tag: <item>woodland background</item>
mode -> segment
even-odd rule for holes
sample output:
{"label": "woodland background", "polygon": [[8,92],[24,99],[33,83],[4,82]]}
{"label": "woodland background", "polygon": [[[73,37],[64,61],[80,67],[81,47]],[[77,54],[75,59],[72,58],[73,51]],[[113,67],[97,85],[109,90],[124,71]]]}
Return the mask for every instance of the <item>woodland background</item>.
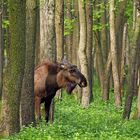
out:
{"label": "woodland background", "polygon": [[[0,3],[0,87],[1,109],[0,134],[4,136],[8,136],[19,132],[23,126],[28,126],[32,123],[33,126],[27,127],[22,130],[19,135],[10,138],[15,139],[33,138],[34,131],[37,140],[37,135],[49,139],[82,139],[91,139],[95,137],[102,139],[115,139],[119,138],[126,139],[139,139],[139,121],[124,121],[129,119],[131,111],[133,111],[133,118],[138,119],[140,118],[140,35],[140,0],[55,0],[5,0],[1,0]],[[34,77],[34,67],[47,58],[53,61],[60,61],[64,58],[70,62],[77,65],[88,81],[88,87],[81,89],[77,88],[71,97],[66,95],[62,98],[62,102],[56,101],[55,110],[56,115],[54,123],[46,126],[42,123],[36,128],[32,127],[35,125],[34,104],[34,97],[33,93],[34,87],[33,81]],[[132,109],[132,103],[134,103],[134,107]],[[69,124],[71,121],[75,125]],[[73,109],[77,109],[76,113]],[[81,118],[87,118],[84,120]],[[89,125],[91,125],[88,131]],[[77,128],[73,127],[77,125]]]}

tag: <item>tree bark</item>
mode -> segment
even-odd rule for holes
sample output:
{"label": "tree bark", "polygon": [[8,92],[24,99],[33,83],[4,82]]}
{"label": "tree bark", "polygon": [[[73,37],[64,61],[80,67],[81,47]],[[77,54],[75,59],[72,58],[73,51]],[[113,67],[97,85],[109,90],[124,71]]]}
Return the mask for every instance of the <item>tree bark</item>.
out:
{"label": "tree bark", "polygon": [[79,42],[79,15],[78,11],[79,13],[78,8],[78,0],[74,0],[74,15],[75,21],[73,27],[73,33],[72,38],[73,36],[72,41],[72,63],[76,65],[78,64],[78,55],[77,54]]}
{"label": "tree bark", "polygon": [[100,36],[101,38],[100,33],[98,30],[96,36],[97,41],[96,50],[96,71],[97,71],[100,83],[102,92],[103,94],[104,80],[104,64],[102,52],[100,38],[101,40]]}
{"label": "tree bark", "polygon": [[40,9],[39,4],[40,6],[40,2],[41,1],[37,0],[36,7],[35,11],[36,9],[36,40],[35,44],[36,42],[35,47],[35,66],[37,66],[39,64],[40,60]]}
{"label": "tree bark", "polygon": [[[65,50],[67,58],[69,62],[72,62],[72,32],[70,32],[70,34],[65,37],[65,49],[66,51]],[[72,17],[72,12],[71,14],[72,6],[71,8],[72,1],[70,0],[65,0],[66,10],[66,19],[70,21],[71,23]]]}
{"label": "tree bark", "polygon": [[104,84],[102,97],[103,101],[105,101],[109,100],[109,96],[110,82],[110,77],[111,73],[110,75],[111,71],[111,50],[108,55],[108,57],[105,68],[104,79]]}
{"label": "tree bark", "polygon": [[[63,60],[64,56],[64,0],[57,0],[55,4],[55,23],[56,39],[56,52],[57,58],[56,58],[58,62],[61,62]],[[58,90],[56,95],[59,100],[63,99],[62,98],[62,90]]]}
{"label": "tree bark", "polygon": [[92,64],[93,58],[93,54],[92,52],[93,48],[92,50],[93,44],[92,46],[93,33],[92,29],[93,25],[93,21],[92,16],[93,16],[92,9],[92,0],[87,0],[86,3],[86,17],[87,33],[87,41],[86,39],[87,43],[86,41],[87,51],[88,67],[88,78],[89,82],[90,94],[90,99],[92,99],[93,95],[92,84],[93,86],[93,72],[92,68],[93,70]]}
{"label": "tree bark", "polygon": [[4,52],[3,39],[3,34],[2,23],[3,15],[2,17],[3,13],[3,3],[2,2],[4,1],[0,1],[0,101],[2,97],[2,92],[3,78],[3,60]]}
{"label": "tree bark", "polygon": [[127,29],[127,25],[125,24],[123,32],[122,47],[121,55],[120,70],[121,74],[120,72],[120,80],[121,92],[121,96],[125,95],[124,94],[123,87],[124,87],[125,73],[126,59],[126,52],[127,38],[127,33],[128,33]]}
{"label": "tree bark", "polygon": [[123,67],[122,63],[121,63],[124,57],[122,56],[124,55],[123,52],[124,51],[123,48],[124,50],[123,46],[124,48],[123,43],[123,33],[124,27],[126,20],[125,15],[124,17],[126,5],[127,4],[127,0],[123,0],[119,2],[119,9],[117,14],[116,15],[116,19],[115,21],[116,25],[115,23],[116,29],[116,43],[117,49],[116,47],[117,51],[118,64],[119,78],[120,76],[120,82],[121,96],[124,94],[122,93],[123,91],[123,86],[121,84],[122,80],[121,77],[123,77],[124,76],[120,74],[123,74],[123,71],[120,70],[123,70],[122,65]]}
{"label": "tree bark", "polygon": [[54,0],[43,0],[42,2],[41,0],[40,7],[40,62],[47,58],[48,59],[55,58],[54,60],[56,60],[55,55],[56,53],[56,49],[54,45],[56,43],[55,40],[55,33],[54,35],[55,26],[53,24],[55,23],[54,12],[54,8],[55,10],[54,6],[55,6]]}
{"label": "tree bark", "polygon": [[25,65],[24,76],[22,85],[21,100],[21,125],[23,125],[27,126],[33,122],[34,123],[35,123],[35,119],[34,102],[34,69],[35,51],[35,47],[36,29],[36,7],[37,1],[33,0],[26,0],[26,50]]}
{"label": "tree bark", "polygon": [[128,76],[128,85],[126,95],[125,104],[123,114],[123,118],[125,119],[129,119],[130,116],[132,103],[133,97],[135,91],[134,87],[135,87],[134,83],[135,85],[135,77],[136,67],[136,63],[137,59],[136,61],[138,50],[138,46],[140,45],[138,45],[140,38],[140,13],[137,9],[137,14],[135,28],[133,34],[133,36],[131,44],[131,57],[129,69]]}
{"label": "tree bark", "polygon": [[64,36],[64,0],[57,0],[55,6],[55,24],[56,38],[57,54],[57,61],[61,62],[60,61],[64,58],[64,38],[63,40]]}
{"label": "tree bark", "polygon": [[81,0],[78,1],[79,9],[79,13],[80,29],[80,35],[79,48],[78,53],[81,67],[81,71],[85,76],[88,82],[88,86],[82,89],[82,98],[81,105],[84,107],[88,107],[88,106],[90,102],[90,90],[88,78],[88,63],[86,53],[87,48],[86,43],[87,38],[86,37],[86,32],[87,34],[86,27],[86,18],[85,11],[84,2]]}
{"label": "tree bark", "polygon": [[116,39],[117,49],[118,47],[117,51],[117,55],[120,56],[120,57],[117,58],[121,58],[121,54],[120,52],[122,52],[119,50],[122,50],[122,44],[123,34],[123,30],[126,18],[125,20],[125,18],[124,13],[125,15],[125,10],[127,2],[127,0],[121,0],[119,3],[119,8],[118,12],[116,16],[115,22],[116,24],[115,23],[116,28],[115,32],[116,30]]}
{"label": "tree bark", "polygon": [[[137,111],[138,111],[137,118],[140,119],[140,83],[139,83],[139,89],[138,88]],[[140,70],[139,70],[139,78],[140,78]],[[140,81],[139,82],[140,82]]]}
{"label": "tree bark", "polygon": [[3,102],[2,108],[4,121],[5,123],[5,135],[7,135],[8,136],[17,132],[19,132],[20,128],[20,119],[19,115],[20,101],[20,96],[22,84],[22,81],[24,73],[25,55],[25,49],[26,45],[25,36],[25,23],[26,19],[25,12],[26,8],[25,4],[25,0],[20,1],[18,0],[10,0],[8,6],[9,4],[9,20],[10,24],[9,28],[10,32],[10,47],[8,53],[8,64],[6,68],[6,70],[4,74],[4,83]]}
{"label": "tree bark", "polygon": [[109,20],[110,24],[110,41],[111,51],[112,67],[113,76],[114,86],[115,102],[115,104],[118,108],[121,104],[121,96],[120,83],[119,74],[118,67],[117,52],[116,45],[116,41],[115,26],[115,21],[114,6],[114,2],[115,4],[114,0],[111,0],[110,3],[110,10],[109,8],[110,18]]}
{"label": "tree bark", "polygon": [[103,62],[105,65],[108,57],[109,43],[108,44],[109,39],[108,35],[108,31],[106,26],[108,22],[107,19],[107,5],[106,7],[107,3],[107,0],[102,0],[101,3],[102,1],[101,6],[102,9],[102,4],[104,7],[105,8],[100,10],[104,10],[103,14],[102,15],[101,21],[100,21],[103,26],[103,29],[101,31],[101,42],[102,54],[103,58]]}
{"label": "tree bark", "polygon": [[45,58],[46,60],[47,54],[47,48],[46,50],[47,42],[47,36],[48,38],[47,33],[47,25],[48,27],[47,23],[48,25],[47,20],[47,8],[46,10],[47,4],[47,0],[42,0],[40,3],[40,47],[39,51],[40,55],[39,60],[40,58],[40,62],[44,60]]}
{"label": "tree bark", "polygon": [[47,3],[47,24],[48,22],[47,27],[47,47],[46,45],[47,51],[47,58],[51,59],[52,61],[56,61],[56,43],[55,28],[55,0],[49,0]]}
{"label": "tree bark", "polygon": [[[47,40],[47,47],[46,45],[48,52],[47,50],[48,54],[47,58],[51,58],[49,59],[55,62],[56,60],[56,44],[55,29],[55,0],[49,0],[49,3],[47,4],[48,8],[48,13],[47,17],[48,17],[47,23],[48,21],[47,32],[48,37]],[[50,110],[50,114],[49,118],[52,123],[54,120],[54,101],[52,101]]]}
{"label": "tree bark", "polygon": [[[40,61],[42,61],[46,58],[54,62],[56,61],[56,46],[55,29],[55,0],[45,0],[45,1],[41,3],[40,18]],[[49,118],[52,123],[54,119],[54,102],[52,102],[50,112],[50,116]]]}

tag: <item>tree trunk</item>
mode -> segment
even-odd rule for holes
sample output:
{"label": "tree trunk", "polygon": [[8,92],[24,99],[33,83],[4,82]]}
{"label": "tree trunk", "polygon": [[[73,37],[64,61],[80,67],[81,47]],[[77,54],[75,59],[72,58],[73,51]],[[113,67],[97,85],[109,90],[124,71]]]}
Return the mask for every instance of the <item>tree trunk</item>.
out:
{"label": "tree trunk", "polygon": [[[139,89],[138,88],[137,111],[138,111],[137,118],[140,119],[140,83],[139,83]],[[140,69],[139,69],[139,78],[140,78]],[[139,66],[140,67],[140,66]],[[140,81],[139,82],[140,82]]]}
{"label": "tree trunk", "polygon": [[39,52],[40,56],[39,57],[40,62],[41,62],[45,59],[47,58],[47,48],[46,50],[47,42],[47,36],[48,38],[47,33],[47,28],[48,24],[47,17],[48,16],[47,13],[48,12],[47,5],[47,1],[49,0],[42,0],[40,3],[40,44],[39,48],[40,46]]}
{"label": "tree trunk", "polygon": [[136,23],[136,15],[137,11],[136,6],[136,0],[134,0],[133,3],[133,31],[135,29]]}
{"label": "tree trunk", "polygon": [[76,65],[78,64],[78,58],[77,54],[79,42],[79,15],[78,11],[79,13],[78,8],[78,0],[74,0],[74,13],[75,21],[73,27],[73,33],[72,38],[73,36],[72,41],[72,63]]}
{"label": "tree trunk", "polygon": [[8,6],[9,4],[9,17],[10,27],[9,25],[10,33],[10,47],[8,53],[8,66],[7,64],[6,70],[4,74],[4,83],[3,102],[2,108],[3,114],[3,119],[5,123],[5,135],[7,135],[8,136],[17,132],[19,132],[20,128],[20,119],[19,115],[20,101],[20,96],[22,84],[22,81],[24,73],[25,55],[25,49],[26,45],[25,38],[25,23],[26,19],[25,12],[26,9],[25,2],[24,0],[21,1],[17,0],[10,0]]}
{"label": "tree trunk", "polygon": [[3,34],[2,23],[3,15],[2,17],[3,13],[3,4],[1,0],[0,3],[0,101],[2,97],[2,92],[3,78],[3,58],[4,52],[3,39]]}
{"label": "tree trunk", "polygon": [[[56,49],[57,61],[59,62],[63,60],[64,56],[64,0],[57,0],[55,4],[55,23],[56,39]],[[62,90],[58,90],[56,95],[59,100],[63,99],[62,98]]]}
{"label": "tree trunk", "polygon": [[119,9],[117,14],[116,15],[116,19],[115,24],[116,22],[115,26],[116,24],[116,31],[115,29],[116,33],[116,43],[117,47],[116,50],[117,48],[118,68],[120,80],[120,84],[121,96],[123,95],[123,86],[121,84],[123,75],[120,74],[123,74],[123,67],[121,66],[125,66],[120,63],[124,61],[122,61],[124,57],[122,56],[124,55],[123,52],[124,54],[123,50],[124,52],[123,48],[124,50],[123,46],[124,48],[123,43],[123,33],[125,21],[126,20],[124,14],[125,14],[125,10],[127,2],[127,0],[123,0],[119,2]]}
{"label": "tree trunk", "polygon": [[24,76],[22,85],[21,100],[21,124],[27,126],[33,122],[34,123],[35,123],[35,119],[34,102],[34,69],[35,51],[35,47],[36,29],[36,5],[37,1],[33,0],[26,0],[26,50],[25,67]]}
{"label": "tree trunk", "polygon": [[56,1],[55,10],[55,24],[56,38],[57,54],[57,61],[61,62],[60,61],[64,58],[64,38],[63,40],[64,36],[64,0],[58,0]]}
{"label": "tree trunk", "polygon": [[53,61],[55,62],[56,60],[56,43],[55,28],[55,0],[48,0],[50,1],[46,0],[48,1],[47,4],[47,43],[46,47],[47,53],[47,58],[48,58]]}
{"label": "tree trunk", "polygon": [[35,47],[35,66],[39,64],[40,60],[40,7],[39,6],[40,2],[41,1],[37,0],[36,9],[35,8],[36,12],[36,39],[35,44],[36,42]]}
{"label": "tree trunk", "polygon": [[[70,34],[65,37],[65,43],[66,55],[69,62],[72,62],[72,34],[70,30]],[[71,8],[72,1],[70,0],[65,0],[66,10],[66,19],[69,20],[70,23],[72,19],[72,12],[71,14],[72,6]]]}
{"label": "tree trunk", "polygon": [[[95,50],[97,51],[95,51],[96,55],[95,53],[96,57],[96,68],[95,66],[97,74],[97,75],[99,79],[100,84],[102,92],[103,94],[104,80],[104,70],[105,64],[104,66],[105,62],[104,64],[105,60],[104,59],[103,53],[102,53],[105,46],[102,47],[102,35],[103,33],[98,29],[96,29],[94,34],[95,34],[96,43],[95,47],[96,46]],[[103,5],[102,4],[101,2],[103,1],[95,1],[96,5],[94,9],[97,11],[100,11],[101,10],[101,6],[97,6],[99,5]],[[99,19],[95,19],[95,24],[98,24],[96,25],[100,24],[100,20]]]}
{"label": "tree trunk", "polygon": [[100,33],[101,32],[97,31],[97,35],[95,32],[97,41],[96,50],[96,69],[99,79],[101,87],[102,92],[103,94],[104,80],[104,64],[102,52],[100,38],[101,40],[100,35]]}
{"label": "tree trunk", "polygon": [[93,25],[93,21],[92,16],[93,16],[92,11],[92,0],[87,0],[86,3],[86,17],[87,33],[87,40],[86,44],[87,48],[87,52],[88,66],[88,77],[89,81],[90,95],[90,99],[92,99],[93,95],[92,84],[93,86],[93,72],[92,68],[93,70],[92,64],[93,58],[92,54],[93,56],[92,51],[93,50],[92,47],[93,47],[92,42],[93,36],[92,32],[93,33],[92,29]]}
{"label": "tree trunk", "polygon": [[124,110],[123,114],[123,118],[125,119],[129,119],[130,116],[132,103],[133,97],[135,91],[134,87],[135,87],[134,83],[135,85],[135,77],[136,67],[136,63],[137,53],[139,53],[138,50],[138,46],[139,48],[138,42],[140,39],[140,17],[139,15],[140,13],[137,9],[137,14],[135,28],[133,34],[133,36],[131,44],[131,59],[129,67],[128,78],[128,85],[126,95]]}
{"label": "tree trunk", "polygon": [[[134,96],[138,96],[138,73],[139,67],[138,69],[139,65],[139,61],[140,55],[139,56],[140,52],[139,48],[138,47],[137,52],[136,56],[137,54],[136,59],[135,71],[136,69],[135,73],[134,78]],[[136,45],[140,46],[140,39],[139,37],[138,44]]]}
{"label": "tree trunk", "polygon": [[[46,58],[54,62],[56,61],[56,46],[55,29],[55,0],[44,0],[46,1],[42,2],[41,6],[40,15],[40,61],[41,61]],[[54,102],[52,102],[50,112],[50,116],[49,118],[52,123],[54,119]]]}
{"label": "tree trunk", "polygon": [[106,64],[108,53],[109,48],[108,39],[109,41],[108,36],[107,27],[106,26],[108,21],[107,20],[107,5],[106,7],[107,3],[107,0],[102,0],[101,9],[103,5],[105,7],[104,10],[103,15],[102,13],[101,24],[103,25],[103,29],[101,31],[101,45],[102,49],[103,63]]}
{"label": "tree trunk", "polygon": [[105,101],[109,100],[109,96],[110,82],[110,77],[111,73],[110,75],[111,71],[111,50],[108,55],[108,57],[105,68],[105,72],[104,75],[105,73],[104,78],[104,85],[102,98],[104,102]]}
{"label": "tree trunk", "polygon": [[86,53],[87,48],[86,43],[87,38],[86,37],[86,32],[87,34],[86,27],[86,18],[85,11],[84,2],[81,0],[78,1],[79,9],[79,13],[80,29],[80,35],[79,48],[78,53],[81,67],[81,71],[85,76],[88,82],[88,86],[82,89],[82,100],[81,105],[84,107],[88,107],[90,100],[90,90],[88,78],[88,63]]}
{"label": "tree trunk", "polygon": [[114,0],[111,0],[110,3],[110,11],[109,9],[110,15],[110,22],[109,20],[110,24],[110,41],[111,51],[112,67],[113,76],[114,86],[115,102],[115,104],[118,108],[121,104],[121,94],[119,76],[118,66],[117,53],[116,44],[115,29],[115,21],[114,6]]}
{"label": "tree trunk", "polygon": [[121,53],[120,53],[122,49],[122,46],[123,32],[125,22],[125,18],[124,13],[125,15],[125,10],[127,2],[127,0],[121,0],[119,3],[119,8],[118,13],[117,13],[115,22],[116,24],[115,23],[116,28],[115,32],[116,30],[116,38],[117,50],[117,54],[119,57],[117,58],[121,58]]}
{"label": "tree trunk", "polygon": [[120,80],[121,92],[121,96],[125,95],[124,94],[123,88],[124,86],[125,72],[125,68],[126,64],[125,66],[126,62],[126,51],[127,37],[127,33],[128,33],[127,29],[127,25],[125,24],[123,32],[122,47],[121,55],[120,70],[121,74],[120,72]]}
{"label": "tree trunk", "polygon": [[[56,60],[56,44],[55,29],[55,0],[49,0],[49,3],[47,4],[48,8],[48,13],[47,17],[48,17],[47,23],[48,21],[47,32],[48,37],[47,40],[47,47],[46,45],[48,52],[47,50],[48,54],[48,58],[51,58],[49,59],[55,62]],[[54,101],[52,101],[50,110],[50,114],[49,118],[52,123],[54,119]]]}

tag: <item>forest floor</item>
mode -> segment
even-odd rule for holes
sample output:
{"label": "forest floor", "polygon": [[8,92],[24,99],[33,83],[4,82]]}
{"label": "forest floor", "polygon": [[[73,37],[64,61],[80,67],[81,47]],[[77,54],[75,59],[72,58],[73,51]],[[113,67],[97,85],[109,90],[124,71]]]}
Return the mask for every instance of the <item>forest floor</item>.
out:
{"label": "forest floor", "polygon": [[[62,101],[59,101],[55,100],[55,120],[53,124],[47,124],[43,121],[35,128],[31,126],[32,127],[23,128],[20,133],[14,136],[8,138],[1,139],[4,140],[140,140],[140,120],[136,120],[130,119],[129,121],[125,120],[122,120],[122,117],[123,107],[118,109],[114,105],[113,93],[111,91],[111,100],[107,103],[102,102],[101,97],[101,92],[98,86],[96,86],[98,85],[94,86],[94,100],[95,101],[90,104],[89,108],[83,109],[77,102],[75,98],[75,96],[71,96],[66,94],[62,94],[64,95]],[[135,103],[133,107],[134,109],[135,107]]]}

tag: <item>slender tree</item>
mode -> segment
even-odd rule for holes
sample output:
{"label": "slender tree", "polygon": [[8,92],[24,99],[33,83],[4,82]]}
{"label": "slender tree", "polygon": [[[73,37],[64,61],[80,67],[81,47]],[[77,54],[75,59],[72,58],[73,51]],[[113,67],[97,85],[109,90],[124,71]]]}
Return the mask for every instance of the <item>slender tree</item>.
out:
{"label": "slender tree", "polygon": [[127,23],[126,25],[125,23],[123,32],[122,47],[121,57],[120,68],[120,78],[121,92],[122,97],[124,94],[123,88],[124,86],[125,74],[126,60],[126,52],[127,38],[128,34],[127,36],[128,31],[127,28]]}
{"label": "slender tree", "polygon": [[[54,62],[56,61],[56,39],[55,34],[56,36],[55,31],[55,0],[45,0],[45,1],[41,3],[40,18],[40,61],[42,61],[46,58]],[[53,101],[51,106],[50,113],[50,121],[53,121],[54,113],[54,104]]]}
{"label": "slender tree", "polygon": [[116,47],[117,51],[118,67],[120,82],[121,95],[123,95],[123,86],[122,84],[124,72],[123,70],[124,68],[123,69],[124,64],[123,66],[124,60],[124,47],[125,47],[124,45],[123,34],[124,36],[123,32],[126,20],[125,15],[124,17],[127,1],[128,0],[123,0],[119,2],[119,4],[118,11],[116,15],[115,21],[116,25],[115,23],[116,29],[115,28],[116,36],[116,41],[117,49]]}
{"label": "slender tree", "polygon": [[109,44],[108,41],[109,43],[108,39],[109,41],[108,37],[109,39],[108,34],[108,30],[106,26],[108,22],[107,15],[108,11],[107,4],[107,0],[102,0],[100,6],[101,4],[100,9],[102,12],[103,10],[101,20],[100,21],[103,27],[102,26],[101,35],[101,41],[102,55],[104,64],[106,64],[108,54],[109,50],[108,52],[109,48]]}
{"label": "slender tree", "polygon": [[92,0],[87,0],[86,3],[86,19],[87,31],[86,35],[87,33],[86,47],[87,45],[87,51],[88,67],[88,78],[89,80],[90,94],[91,99],[93,95],[92,92],[94,91],[92,90],[93,78],[93,72],[92,68],[93,69],[92,65],[93,63],[92,64],[93,58],[93,52],[92,54],[93,47],[92,43],[93,35],[93,30],[92,32],[93,25],[93,21],[92,17],[93,15],[92,11],[93,13],[92,9],[93,11],[92,6]]}
{"label": "slender tree", "polygon": [[64,36],[64,0],[57,0],[55,6],[55,24],[56,38],[57,54],[57,60],[60,61],[63,59],[64,55],[64,38],[63,40]]}
{"label": "slender tree", "polygon": [[[48,20],[47,19],[48,23],[47,30],[48,37],[47,42],[47,46],[46,46],[48,50],[48,58],[51,58],[49,59],[55,62],[56,60],[56,44],[55,29],[55,0],[49,0],[48,5],[47,3],[48,9],[48,16],[47,14]],[[50,115],[49,117],[52,122],[54,119],[54,101],[52,101],[50,111]]]}
{"label": "slender tree", "polygon": [[116,37],[117,51],[117,55],[119,56],[118,59],[121,58],[121,53],[120,53],[122,49],[122,45],[123,41],[122,42],[123,37],[123,33],[124,25],[126,21],[126,19],[124,15],[125,14],[125,10],[127,2],[127,0],[121,0],[119,3],[118,11],[116,15],[115,22],[116,23],[115,26],[116,30],[115,28],[116,33]]}
{"label": "slender tree", "polygon": [[26,51],[25,64],[25,68],[24,77],[22,85],[21,100],[21,124],[26,126],[30,124],[32,121],[34,124],[35,120],[34,105],[34,69],[35,49],[35,45],[36,29],[36,7],[37,1],[33,0],[26,0]]}
{"label": "slender tree", "polygon": [[[126,96],[124,109],[123,116],[124,119],[129,119],[131,111],[132,102],[135,90],[135,75],[136,69],[137,55],[139,48],[138,50],[139,45],[140,35],[140,11],[138,8],[137,10],[136,19],[135,30],[134,28],[132,35],[133,33],[133,36],[131,42],[131,52],[130,56],[131,56],[129,68],[128,77],[128,84]],[[140,8],[140,4],[137,0],[136,2],[138,2],[138,5],[135,6],[139,6]]]}
{"label": "slender tree", "polygon": [[[64,57],[64,0],[59,0],[55,1],[55,24],[56,40],[56,55],[57,55],[56,57],[58,58],[56,58],[58,62],[62,61],[62,60]],[[62,98],[62,94],[61,90],[59,90],[56,95],[59,100],[63,99]]]}
{"label": "slender tree", "polygon": [[114,86],[115,101],[115,105],[117,106],[120,106],[121,104],[121,94],[120,85],[120,81],[118,67],[117,49],[116,46],[115,30],[115,18],[114,7],[115,2],[114,0],[110,0],[110,10],[109,8],[110,18],[109,20],[110,24],[110,43],[111,51],[112,67],[113,76]]}
{"label": "slender tree", "polygon": [[3,77],[3,58],[4,52],[3,39],[3,35],[2,22],[3,8],[3,1],[0,1],[0,100],[2,96],[2,83],[3,79],[2,81]]}
{"label": "slender tree", "polygon": [[41,1],[40,8],[40,61],[41,61],[47,58],[48,59],[55,61],[56,61],[56,47],[55,42],[56,44],[55,37],[55,16],[54,18],[55,12],[54,14],[55,10],[54,11],[55,7],[55,3],[54,0],[43,0],[45,1]]}
{"label": "slender tree", "polygon": [[[79,48],[78,53],[81,67],[81,71],[85,76],[88,80],[88,62],[86,52],[87,48],[86,43],[87,36],[86,35],[87,31],[86,30],[86,18],[85,9],[84,2],[81,0],[78,1],[79,9],[79,14],[80,30],[80,35]],[[90,93],[89,80],[88,82],[88,86],[85,88],[83,88],[82,93],[83,93],[82,95],[82,99],[81,104],[83,107],[87,107],[89,105],[90,101],[90,97],[91,97]]]}
{"label": "slender tree", "polygon": [[40,44],[39,48],[37,52],[39,52],[39,59],[40,63],[43,59],[46,59],[47,55],[47,48],[46,50],[47,42],[47,36],[48,38],[47,33],[47,25],[48,27],[47,23],[48,25],[47,20],[47,5],[46,7],[47,3],[47,0],[44,0],[40,1]]}
{"label": "slender tree", "polygon": [[[138,93],[137,106],[137,112],[138,110],[137,118],[140,119],[140,84],[139,86]],[[139,71],[139,79],[140,77],[140,69]]]}
{"label": "slender tree", "polygon": [[77,56],[78,58],[77,54],[79,42],[79,17],[78,4],[78,0],[74,0],[74,4],[73,2],[74,6],[74,13],[73,14],[75,22],[74,21],[73,28],[72,43],[72,63],[77,65],[78,61]]}
{"label": "slender tree", "polygon": [[[70,30],[69,33],[70,31],[69,36],[68,34],[65,38],[65,50],[67,58],[69,62],[72,62],[72,33]],[[66,18],[69,23],[71,23],[72,19],[72,12],[71,14],[72,8],[72,1],[70,0],[65,0],[66,12]],[[71,24],[70,26],[72,26]]]}
{"label": "slender tree", "polygon": [[25,36],[25,23],[26,19],[25,12],[26,7],[25,4],[25,0],[20,1],[18,0],[10,0],[8,4],[9,8],[9,20],[10,24],[9,28],[10,32],[10,47],[8,53],[8,64],[6,68],[6,70],[4,74],[4,83],[3,102],[2,108],[3,114],[3,119],[5,123],[5,135],[10,135],[16,133],[14,132],[19,132],[20,128],[20,119],[19,115],[20,101],[20,96],[22,84],[22,81],[24,73],[25,55],[25,49],[26,45]]}
{"label": "slender tree", "polygon": [[97,31],[96,38],[97,39],[96,44],[97,42],[96,49],[96,55],[95,53],[96,57],[96,69],[98,77],[100,82],[101,90],[103,90],[103,88],[104,82],[103,84],[104,80],[104,64],[102,52],[100,38],[100,33],[101,32]]}
{"label": "slender tree", "polygon": [[109,83],[110,79],[111,67],[111,50],[108,55],[108,56],[105,68],[105,72],[104,75],[105,73],[104,78],[104,84],[102,97],[103,101],[105,101],[109,100],[109,91],[110,87]]}
{"label": "slender tree", "polygon": [[[103,53],[102,54],[103,50],[102,52],[103,49],[101,49],[105,47],[102,47],[102,43],[101,39],[102,40],[101,36],[101,32],[98,28],[97,31],[96,29],[94,33],[95,35],[94,34],[96,41],[95,49],[96,49],[95,55],[96,57],[96,67],[97,75],[99,79],[100,84],[102,92],[103,92],[103,88],[104,82],[103,84],[104,80],[104,66],[105,68]],[[100,11],[102,7],[98,5],[102,5],[101,1],[95,1],[95,9],[96,11]],[[98,18],[96,19],[95,17],[94,22],[94,24],[98,25],[100,24],[100,20]]]}

